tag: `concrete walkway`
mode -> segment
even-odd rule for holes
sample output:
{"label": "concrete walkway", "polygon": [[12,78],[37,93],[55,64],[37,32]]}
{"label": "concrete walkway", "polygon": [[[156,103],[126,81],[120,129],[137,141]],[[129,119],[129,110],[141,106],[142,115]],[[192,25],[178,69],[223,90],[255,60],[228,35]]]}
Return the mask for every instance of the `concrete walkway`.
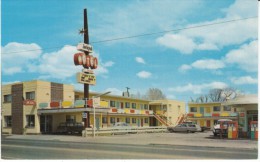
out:
{"label": "concrete walkway", "polygon": [[78,142],[101,143],[127,144],[144,145],[174,145],[195,146],[214,147],[237,148],[254,149],[258,149],[258,141],[254,140],[244,139],[233,140],[229,139],[224,139],[214,138],[211,132],[205,132],[203,133],[188,133],[190,134],[184,133],[156,133],[134,134],[119,135],[111,136],[97,136],[94,138],[90,136],[86,137],[77,136],[63,135],[11,135],[5,138],[9,139],[42,140],[48,140]]}

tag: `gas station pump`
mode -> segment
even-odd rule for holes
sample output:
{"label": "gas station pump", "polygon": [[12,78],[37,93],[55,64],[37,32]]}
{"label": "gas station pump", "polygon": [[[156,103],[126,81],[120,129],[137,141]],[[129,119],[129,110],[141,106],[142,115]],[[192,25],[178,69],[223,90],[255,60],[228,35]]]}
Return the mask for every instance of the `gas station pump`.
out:
{"label": "gas station pump", "polygon": [[252,121],[250,122],[250,126],[251,130],[250,128],[251,132],[250,130],[251,138],[251,139],[255,139],[258,140],[258,121]]}
{"label": "gas station pump", "polygon": [[236,121],[229,121],[227,127],[228,125],[228,139],[237,139],[238,137],[238,122]]}

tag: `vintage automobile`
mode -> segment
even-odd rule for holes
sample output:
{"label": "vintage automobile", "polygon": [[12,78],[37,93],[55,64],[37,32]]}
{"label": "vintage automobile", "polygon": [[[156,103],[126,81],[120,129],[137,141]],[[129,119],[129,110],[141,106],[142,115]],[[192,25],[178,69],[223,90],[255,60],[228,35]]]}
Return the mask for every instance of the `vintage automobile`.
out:
{"label": "vintage automobile", "polygon": [[83,129],[84,131],[84,127],[82,123],[72,122],[63,122],[65,123],[60,123],[57,129],[56,133],[63,134],[81,134],[82,132]]}
{"label": "vintage automobile", "polygon": [[201,131],[201,127],[200,126],[196,124],[191,124],[184,123],[180,124],[174,127],[172,126],[168,126],[167,129],[169,132],[185,132],[189,133],[192,132],[190,133],[199,132]]}
{"label": "vintage automobile", "polygon": [[227,135],[227,128],[228,122],[233,121],[230,119],[219,119],[216,124],[216,126],[215,124],[213,128],[212,132],[213,130],[213,135],[216,136],[220,134],[221,130],[220,126],[220,122],[224,123],[223,124],[222,136],[223,135]]}

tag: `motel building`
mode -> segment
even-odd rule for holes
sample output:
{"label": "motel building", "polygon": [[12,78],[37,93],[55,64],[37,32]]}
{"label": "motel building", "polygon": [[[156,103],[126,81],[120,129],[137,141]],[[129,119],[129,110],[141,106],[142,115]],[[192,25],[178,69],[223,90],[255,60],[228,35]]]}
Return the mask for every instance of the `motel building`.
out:
{"label": "motel building", "polygon": [[[93,126],[94,121],[93,114],[92,100],[88,100],[84,99],[84,93],[80,91],[75,91],[72,85],[56,83],[38,80],[32,80],[34,81],[29,81],[10,84],[2,86],[2,104],[1,108],[2,114],[2,133],[7,134],[33,134],[56,133],[57,129],[61,123],[83,123],[86,115],[85,112],[89,112],[90,126]],[[140,99],[132,98],[128,95],[120,96],[112,95],[108,94],[100,97],[100,106],[95,108],[96,127],[99,129],[112,127],[117,122],[123,122],[128,123],[129,126],[134,127],[166,126],[177,122],[178,116],[185,113],[185,103],[181,101],[169,100],[151,101]],[[94,96],[100,95],[100,93],[90,92],[90,99]],[[85,104],[90,106],[86,108]]]}
{"label": "motel building", "polygon": [[231,99],[225,102],[221,102],[201,103],[191,103],[193,102],[188,103],[189,111],[187,115],[187,120],[193,121],[194,122],[201,126],[209,127],[212,129],[219,119],[230,119],[234,121],[238,121],[239,126],[239,130],[241,134],[242,137],[248,137],[250,134],[250,122],[253,121],[258,121],[258,100],[257,95],[254,95],[250,94],[252,95],[247,95],[239,96],[234,99]]}

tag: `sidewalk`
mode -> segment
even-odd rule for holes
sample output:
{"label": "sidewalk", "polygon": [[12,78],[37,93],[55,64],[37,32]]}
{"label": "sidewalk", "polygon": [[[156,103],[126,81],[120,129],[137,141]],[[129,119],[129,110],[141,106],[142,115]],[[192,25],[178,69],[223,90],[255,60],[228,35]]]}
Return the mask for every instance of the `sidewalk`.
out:
{"label": "sidewalk", "polygon": [[12,135],[5,138],[10,139],[15,139],[36,140],[60,141],[75,142],[103,143],[125,144],[144,145],[176,145],[193,146],[214,147],[237,148],[254,149],[258,149],[258,141],[254,140],[244,139],[233,140],[229,139],[217,139],[212,137],[211,132],[204,133],[192,133],[188,134],[178,133],[156,133],[134,134],[119,135],[111,136],[97,136],[94,138],[90,136],[86,137],[77,136],[61,135]]}

